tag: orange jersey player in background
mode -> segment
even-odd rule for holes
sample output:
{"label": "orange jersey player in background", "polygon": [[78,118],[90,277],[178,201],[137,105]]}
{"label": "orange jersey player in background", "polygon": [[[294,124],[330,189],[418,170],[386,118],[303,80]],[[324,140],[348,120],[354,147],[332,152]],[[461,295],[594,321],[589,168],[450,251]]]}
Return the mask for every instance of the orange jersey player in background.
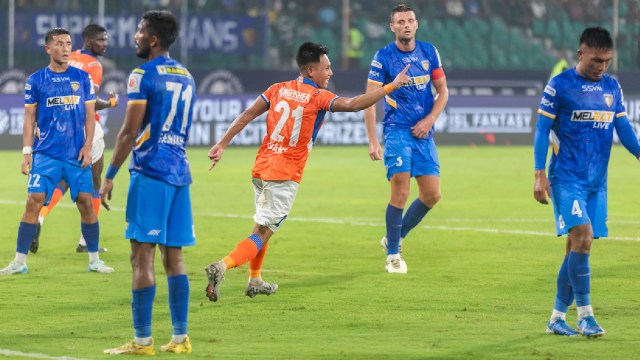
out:
{"label": "orange jersey player in background", "polygon": [[[97,57],[105,54],[108,42],[106,28],[95,24],[89,24],[84,29],[82,34],[84,44],[82,49],[71,52],[68,64],[89,73],[92,79],[96,96],[95,114],[96,124],[92,150],[92,174],[94,191],[92,201],[96,216],[100,211],[100,197],[99,192],[101,185],[101,176],[104,162],[103,157],[105,146],[103,129],[99,122],[99,116],[97,110],[118,106],[118,96],[110,93],[109,100],[100,99],[97,95],[101,85],[103,76],[103,68]],[[36,235],[29,250],[34,253],[38,252],[41,227],[45,219],[68,189],[68,185],[62,180],[56,187],[48,205],[41,208]],[[76,252],[87,252],[86,240],[81,236],[76,248]],[[102,253],[106,248],[99,248]]]}
{"label": "orange jersey player in background", "polygon": [[271,295],[277,291],[278,285],[265,282],[261,279],[260,271],[269,240],[288,215],[295,199],[307,159],[327,111],[336,112],[353,112],[365,109],[395,90],[410,83],[410,78],[405,74],[408,67],[398,74],[393,82],[372,92],[351,98],[340,97],[327,90],[329,79],[333,74],[325,45],[307,42],[300,46],[296,58],[300,73],[298,79],[272,85],[246,110],[237,117],[217,144],[212,147],[209,153],[213,168],[221,159],[225,149],[234,137],[249,123],[267,110],[267,134],[258,152],[252,173],[255,196],[255,222],[251,235],[241,241],[229,255],[205,268],[209,283],[206,289],[206,295],[212,301],[217,301],[219,296],[219,286],[226,270],[250,262],[250,276],[245,295],[253,298],[259,294]]}

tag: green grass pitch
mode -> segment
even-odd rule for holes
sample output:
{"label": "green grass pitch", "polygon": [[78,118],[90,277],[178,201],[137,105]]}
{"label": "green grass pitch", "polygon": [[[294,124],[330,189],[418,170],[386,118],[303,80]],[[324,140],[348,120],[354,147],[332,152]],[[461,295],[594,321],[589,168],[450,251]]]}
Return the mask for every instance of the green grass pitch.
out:
{"label": "green grass pitch", "polygon": [[[366,147],[340,147],[318,146],[312,153],[291,215],[272,239],[264,264],[263,278],[281,285],[276,295],[251,299],[243,296],[248,274],[247,265],[227,272],[217,304],[206,300],[204,266],[227,255],[252,230],[253,196],[250,180],[256,149],[230,147],[217,167],[208,173],[207,149],[188,150],[195,184],[191,188],[198,246],[185,249],[184,255],[191,283],[189,331],[195,349],[188,359],[634,359],[640,351],[638,311],[640,307],[640,219],[639,164],[622,147],[614,147],[609,172],[609,238],[595,241],[591,255],[592,299],[597,318],[606,331],[605,337],[594,340],[546,335],[544,331],[555,297],[555,278],[563,256],[564,239],[555,238],[552,207],[539,205],[533,198],[533,151],[531,147],[439,147],[443,195],[440,203],[408,237],[403,247],[409,271],[407,275],[384,273],[384,254],[377,243],[384,233],[384,212],[390,194],[382,163],[369,160]],[[118,346],[132,338],[129,245],[123,238],[125,225],[124,212],[129,175],[123,169],[116,179],[111,212],[100,212],[101,244],[110,250],[101,257],[117,271],[112,274],[87,273],[87,255],[74,253],[79,234],[79,214],[67,195],[44,223],[39,253],[28,256],[29,274],[0,278],[0,358],[105,359],[103,349]],[[26,178],[19,173],[21,157],[19,151],[2,151],[0,157],[5,173],[0,179],[0,267],[13,260],[18,225],[26,197]],[[171,336],[166,283],[158,253],[156,263],[158,288],[154,308],[153,331],[159,358],[176,358],[158,350]],[[568,313],[569,324],[575,325],[575,306]],[[417,195],[414,181],[410,201]]]}

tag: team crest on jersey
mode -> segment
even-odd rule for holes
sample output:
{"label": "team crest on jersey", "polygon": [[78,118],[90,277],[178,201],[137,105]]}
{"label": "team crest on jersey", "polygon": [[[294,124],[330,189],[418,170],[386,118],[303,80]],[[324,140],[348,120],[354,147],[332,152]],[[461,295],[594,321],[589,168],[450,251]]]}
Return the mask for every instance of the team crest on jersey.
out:
{"label": "team crest on jersey", "polygon": [[72,82],[70,83],[72,88],[74,92],[78,90],[80,86],[81,85],[77,82]]}
{"label": "team crest on jersey", "polygon": [[134,72],[130,74],[129,79],[127,85],[127,92],[129,93],[133,93],[140,92],[140,85],[142,77],[142,74],[139,73],[134,71]]}
{"label": "team crest on jersey", "polygon": [[605,102],[609,108],[610,107],[611,107],[613,103],[613,95],[609,94],[603,94]]}
{"label": "team crest on jersey", "polygon": [[429,71],[430,66],[430,62],[428,60],[425,60],[421,61],[421,63],[422,66],[425,71]]}

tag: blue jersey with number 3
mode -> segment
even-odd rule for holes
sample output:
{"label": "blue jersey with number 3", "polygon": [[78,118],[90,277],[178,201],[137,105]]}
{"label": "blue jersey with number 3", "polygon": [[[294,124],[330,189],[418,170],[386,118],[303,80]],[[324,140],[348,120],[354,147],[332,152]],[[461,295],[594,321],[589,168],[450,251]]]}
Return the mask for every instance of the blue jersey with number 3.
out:
{"label": "blue jersey with number 3", "polygon": [[606,188],[609,161],[613,139],[614,119],[626,116],[621,87],[616,80],[607,74],[603,75],[599,81],[591,81],[581,76],[572,68],[553,78],[545,88],[538,113],[555,121],[551,131],[553,151],[549,167],[549,180],[551,185],[560,183],[578,185],[589,191],[596,191]]}
{"label": "blue jersey with number 3", "polygon": [[187,69],[175,60],[164,56],[159,56],[132,71],[128,81],[128,95],[130,104],[147,104],[144,118],[138,138],[132,154],[130,169],[144,174],[152,178],[177,186],[189,185],[192,181],[185,149],[191,124],[193,107],[195,100],[196,87],[193,78]]}

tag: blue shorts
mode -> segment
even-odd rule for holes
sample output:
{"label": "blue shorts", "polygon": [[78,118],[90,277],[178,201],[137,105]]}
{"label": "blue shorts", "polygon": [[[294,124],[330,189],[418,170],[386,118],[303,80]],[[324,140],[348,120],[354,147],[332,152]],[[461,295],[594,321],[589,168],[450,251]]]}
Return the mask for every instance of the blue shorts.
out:
{"label": "blue shorts", "polygon": [[149,177],[132,170],[130,180],[126,211],[126,220],[128,224],[125,234],[125,239],[132,239],[140,242],[153,243],[169,247],[195,246],[195,236],[190,195],[189,185],[181,186],[175,186]]}
{"label": "blue shorts", "polygon": [[63,179],[69,186],[71,198],[75,202],[79,192],[93,193],[93,188],[91,166],[81,168],[81,162],[74,160],[62,161],[41,153],[34,153],[33,158],[32,167],[28,179],[28,193],[46,193],[44,205],[48,205],[56,185]]}
{"label": "blue shorts", "polygon": [[556,222],[557,236],[568,234],[569,230],[576,226],[584,224],[591,224],[595,238],[604,237],[608,236],[607,220],[608,216],[607,211],[607,193],[606,189],[601,191],[593,192],[581,190],[580,188],[566,185],[556,184],[550,187]]}
{"label": "blue shorts", "polygon": [[439,163],[437,150],[433,139],[419,139],[414,137],[410,131],[402,131],[394,130],[392,131],[385,131],[385,139],[384,137],[385,151],[384,160],[387,171],[387,178],[390,179],[394,174],[404,172],[410,172],[412,177],[425,175],[438,176],[440,175]]}

